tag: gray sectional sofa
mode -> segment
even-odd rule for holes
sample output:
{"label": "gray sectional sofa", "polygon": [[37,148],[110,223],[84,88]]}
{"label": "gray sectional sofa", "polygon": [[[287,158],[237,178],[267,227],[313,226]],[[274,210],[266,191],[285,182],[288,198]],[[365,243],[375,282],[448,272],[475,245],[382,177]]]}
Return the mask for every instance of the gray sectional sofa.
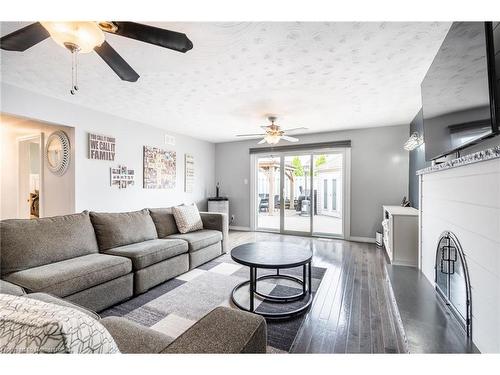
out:
{"label": "gray sectional sofa", "polygon": [[108,213],[86,212],[62,216],[28,220],[4,220],[0,222],[1,252],[0,274],[2,279],[21,287],[28,292],[48,293],[96,311],[100,311],[194,268],[226,252],[228,235],[227,215],[216,213],[201,213],[204,229],[189,233],[179,234],[170,208],[158,208],[124,213]]}
{"label": "gray sectional sofa", "polygon": [[0,222],[0,293],[22,296],[77,309],[100,321],[113,337],[121,353],[266,353],[266,322],[261,316],[225,307],[218,307],[204,317],[175,340],[161,333],[119,317],[108,317],[101,319],[94,311],[100,311],[200,265],[226,252],[228,236],[228,221],[226,215],[215,213],[200,213],[204,229],[184,234],[179,233],[173,216],[169,208],[159,208],[123,213],[105,213],[89,212],[31,220],[4,220]]}
{"label": "gray sectional sofa", "polygon": [[267,346],[267,333],[265,319],[258,315],[225,307],[217,307],[198,321],[180,336],[174,340],[162,333],[120,317],[106,317],[102,319],[95,313],[75,304],[45,293],[37,293],[25,294],[22,288],[0,279],[0,293],[22,296],[54,304],[76,309],[99,321],[104,326],[114,339],[121,353],[129,354],[136,353],[142,354],[195,353],[265,353]]}

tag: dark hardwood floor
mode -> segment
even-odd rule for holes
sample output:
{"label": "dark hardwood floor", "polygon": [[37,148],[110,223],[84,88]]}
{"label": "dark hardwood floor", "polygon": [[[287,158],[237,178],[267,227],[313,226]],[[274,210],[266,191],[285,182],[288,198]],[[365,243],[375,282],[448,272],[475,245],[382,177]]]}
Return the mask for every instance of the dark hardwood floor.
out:
{"label": "dark hardwood floor", "polygon": [[371,244],[329,239],[303,237],[259,232],[230,232],[230,248],[242,243],[267,240],[292,242],[310,247],[313,251],[313,265],[327,269],[310,309],[292,347],[291,352],[302,353],[464,353],[478,352],[476,347],[468,340],[454,319],[436,295],[432,286],[416,268],[397,266],[387,264],[384,250]]}
{"label": "dark hardwood floor", "polygon": [[357,243],[339,240],[303,237],[256,232],[230,232],[230,248],[242,243],[267,240],[292,242],[310,247],[313,251],[313,265],[326,268],[326,272],[310,309],[292,347],[292,353],[407,353],[408,349],[397,307],[393,295],[385,265],[384,253],[373,244]]}

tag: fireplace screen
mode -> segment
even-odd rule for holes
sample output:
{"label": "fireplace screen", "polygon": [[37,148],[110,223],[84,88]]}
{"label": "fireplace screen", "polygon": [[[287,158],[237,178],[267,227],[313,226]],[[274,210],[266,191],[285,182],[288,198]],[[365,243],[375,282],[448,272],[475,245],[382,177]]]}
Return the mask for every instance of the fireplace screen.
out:
{"label": "fireplace screen", "polygon": [[466,262],[463,251],[457,238],[453,233],[446,231],[441,236],[438,244],[436,258],[435,274],[436,290],[461,324],[465,331],[469,338],[472,332],[471,293],[469,276]]}

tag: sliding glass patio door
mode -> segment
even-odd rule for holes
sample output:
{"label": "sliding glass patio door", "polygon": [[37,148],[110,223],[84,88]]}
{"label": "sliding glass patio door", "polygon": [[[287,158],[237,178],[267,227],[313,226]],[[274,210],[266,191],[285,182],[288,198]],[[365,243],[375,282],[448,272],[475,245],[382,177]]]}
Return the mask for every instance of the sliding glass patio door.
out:
{"label": "sliding glass patio door", "polygon": [[345,150],[320,150],[289,153],[275,153],[271,155],[257,155],[255,163],[256,172],[255,203],[256,230],[260,230],[291,234],[340,237],[344,237],[344,212],[346,188],[345,172],[346,174]]}
{"label": "sliding glass patio door", "polygon": [[311,153],[305,154],[282,155],[282,179],[283,185],[282,189],[283,205],[281,212],[283,219],[283,224],[281,230],[282,233],[292,233],[310,235],[311,231],[312,186],[311,174]]}
{"label": "sliding glass patio door", "polygon": [[313,163],[314,167],[313,178],[314,205],[313,220],[313,235],[343,236],[343,214],[344,174],[344,152],[331,152],[329,153],[322,153],[313,155]]}
{"label": "sliding glass patio door", "polygon": [[257,175],[256,200],[257,204],[256,208],[257,214],[257,229],[273,231],[280,231],[281,225],[280,203],[281,169],[281,156],[267,155],[269,156],[258,156],[256,161]]}

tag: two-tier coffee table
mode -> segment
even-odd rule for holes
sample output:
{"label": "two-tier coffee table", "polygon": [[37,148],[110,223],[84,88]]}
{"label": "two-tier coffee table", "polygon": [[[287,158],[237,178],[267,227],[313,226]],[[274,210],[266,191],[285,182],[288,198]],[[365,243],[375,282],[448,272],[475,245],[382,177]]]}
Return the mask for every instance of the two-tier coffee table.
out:
{"label": "two-tier coffee table", "polygon": [[[234,288],[231,294],[231,300],[238,308],[261,315],[267,318],[282,319],[294,317],[303,313],[308,309],[312,302],[311,269],[312,252],[309,248],[285,242],[256,242],[243,244],[236,247],[231,251],[231,257],[235,262],[250,267],[250,279],[239,284]],[[259,292],[257,282],[266,279],[283,279],[290,280],[299,284],[303,292],[297,294],[286,296],[273,296]],[[285,304],[300,300],[304,300],[300,307],[289,309],[284,308],[282,312],[263,312],[255,311],[254,306],[254,299],[256,295],[264,301]],[[249,284],[249,298],[250,296],[249,308],[244,307],[236,300],[235,295],[236,291]],[[293,268],[302,266],[302,279],[290,275],[282,274],[280,270]],[[263,275],[257,278],[257,269],[276,269],[276,273]]]}

